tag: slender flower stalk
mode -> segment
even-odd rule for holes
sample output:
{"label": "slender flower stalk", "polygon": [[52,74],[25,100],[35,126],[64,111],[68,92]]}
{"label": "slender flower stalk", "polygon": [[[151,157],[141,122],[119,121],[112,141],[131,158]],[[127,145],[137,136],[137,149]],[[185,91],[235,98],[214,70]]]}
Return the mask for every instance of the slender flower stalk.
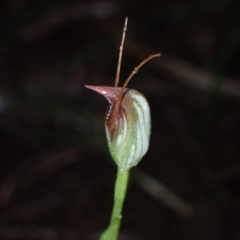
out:
{"label": "slender flower stalk", "polygon": [[127,23],[128,19],[126,18],[123,30],[123,34],[119,52],[118,64],[115,82],[115,87],[99,86],[92,86],[86,85],[86,87],[104,96],[109,101],[109,107],[106,113],[105,122],[105,128],[107,139],[107,141],[110,153],[118,168],[117,176],[115,184],[114,203],[111,219],[108,227],[101,235],[100,240],[117,240],[122,216],[122,209],[126,194],[130,170],[134,166],[136,166],[148,150],[151,129],[150,108],[146,99],[143,95],[136,90],[126,88],[128,83],[141,67],[147,62],[153,58],[161,56],[158,53],[150,56],[141,62],[132,72],[127,79],[122,87],[118,87],[118,85],[120,74],[123,49],[124,42],[127,29]]}
{"label": "slender flower stalk", "polygon": [[115,184],[114,201],[114,206],[113,206],[111,219],[108,227],[101,235],[100,240],[116,240],[118,239],[119,229],[121,224],[122,212],[123,204],[125,199],[128,182],[129,176],[129,171],[127,170],[123,170],[118,168],[118,170]]}

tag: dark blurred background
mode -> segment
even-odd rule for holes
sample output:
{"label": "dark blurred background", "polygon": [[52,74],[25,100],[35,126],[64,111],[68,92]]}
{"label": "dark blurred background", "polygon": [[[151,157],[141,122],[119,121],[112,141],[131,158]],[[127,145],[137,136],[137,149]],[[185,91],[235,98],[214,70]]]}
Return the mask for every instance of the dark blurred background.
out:
{"label": "dark blurred background", "polygon": [[111,211],[116,168],[109,155],[104,130],[104,114],[108,104],[104,98],[85,88],[84,84],[113,86],[117,63],[119,46],[125,17],[130,17],[124,50],[120,86],[138,63],[151,54],[161,52],[162,56],[146,64],[132,80],[129,86],[142,92],[149,101],[152,113],[152,133],[150,149],[136,169],[132,173],[123,214],[123,221],[120,240],[227,240],[240,239],[240,123],[240,73],[239,66],[240,44],[240,0],[167,1],[151,0],[134,1],[116,0],[111,1],[49,0],[5,0],[0,2],[0,191],[0,239],[19,240],[31,239],[42,240],[91,240],[98,239],[99,233],[107,226]]}

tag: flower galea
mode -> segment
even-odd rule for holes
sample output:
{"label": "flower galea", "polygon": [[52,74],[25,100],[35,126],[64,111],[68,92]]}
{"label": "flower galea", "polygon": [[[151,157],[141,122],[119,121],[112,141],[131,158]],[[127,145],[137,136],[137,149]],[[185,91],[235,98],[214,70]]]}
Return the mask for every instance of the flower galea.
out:
{"label": "flower galea", "polygon": [[149,105],[145,97],[139,92],[135,90],[126,88],[125,89],[118,87],[92,86],[85,86],[104,96],[110,104],[106,113],[105,120],[105,127],[108,145],[112,157],[120,169],[129,169],[138,164],[138,163],[148,150],[151,126],[150,111]]}

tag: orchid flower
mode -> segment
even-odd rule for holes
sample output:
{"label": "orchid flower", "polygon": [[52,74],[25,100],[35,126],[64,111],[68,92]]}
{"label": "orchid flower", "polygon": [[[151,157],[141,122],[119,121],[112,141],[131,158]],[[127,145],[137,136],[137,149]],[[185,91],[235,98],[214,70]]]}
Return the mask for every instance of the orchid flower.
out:
{"label": "orchid flower", "polygon": [[134,166],[136,166],[148,150],[150,137],[151,125],[150,108],[145,96],[136,90],[127,88],[126,89],[128,83],[141,67],[147,62],[153,58],[161,56],[158,53],[150,56],[144,60],[135,68],[127,79],[122,87],[118,87],[124,41],[127,28],[127,23],[128,19],[126,17],[119,54],[118,64],[115,83],[115,87],[101,86],[94,86],[86,85],[86,87],[104,96],[109,101],[109,106],[105,116],[105,128],[108,146],[111,155],[118,167],[118,171],[115,188],[114,205],[111,220],[108,228],[102,233],[100,240],[117,240],[118,232],[120,227],[122,207],[125,197],[129,174],[129,170]]}

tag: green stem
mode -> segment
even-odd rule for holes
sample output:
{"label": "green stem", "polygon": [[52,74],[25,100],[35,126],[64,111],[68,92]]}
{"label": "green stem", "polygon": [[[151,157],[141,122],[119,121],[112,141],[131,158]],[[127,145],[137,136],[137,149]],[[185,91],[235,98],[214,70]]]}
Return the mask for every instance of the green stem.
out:
{"label": "green stem", "polygon": [[101,240],[117,240],[118,238],[118,234],[121,222],[122,214],[122,209],[124,201],[126,195],[126,191],[128,183],[129,175],[129,170],[123,170],[118,168],[117,176],[115,184],[114,203],[110,223],[106,230],[101,234],[100,239]]}

